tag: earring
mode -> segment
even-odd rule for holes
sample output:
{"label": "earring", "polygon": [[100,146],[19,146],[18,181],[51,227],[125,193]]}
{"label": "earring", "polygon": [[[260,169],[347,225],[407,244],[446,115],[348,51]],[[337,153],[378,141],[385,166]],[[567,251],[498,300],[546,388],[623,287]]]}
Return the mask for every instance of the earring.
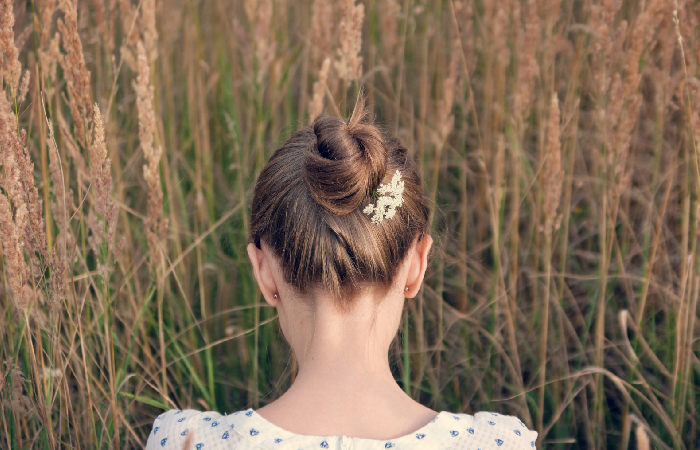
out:
{"label": "earring", "polygon": [[405,291],[409,291],[409,287],[407,287],[406,286]]}
{"label": "earring", "polygon": [[276,294],[274,294],[273,298],[277,299],[278,297],[278,295]]}

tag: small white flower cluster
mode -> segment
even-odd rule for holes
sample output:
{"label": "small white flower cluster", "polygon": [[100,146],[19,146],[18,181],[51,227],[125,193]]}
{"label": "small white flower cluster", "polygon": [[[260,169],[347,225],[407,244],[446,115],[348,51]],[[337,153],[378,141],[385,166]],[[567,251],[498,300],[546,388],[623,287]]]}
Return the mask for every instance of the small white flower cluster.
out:
{"label": "small white flower cluster", "polygon": [[396,208],[402,205],[403,201],[404,181],[401,180],[401,174],[398,169],[389,184],[381,184],[376,191],[381,195],[377,200],[376,205],[370,204],[362,211],[366,214],[370,215],[374,214],[371,220],[374,224],[379,224],[385,219],[391,219],[396,214]]}

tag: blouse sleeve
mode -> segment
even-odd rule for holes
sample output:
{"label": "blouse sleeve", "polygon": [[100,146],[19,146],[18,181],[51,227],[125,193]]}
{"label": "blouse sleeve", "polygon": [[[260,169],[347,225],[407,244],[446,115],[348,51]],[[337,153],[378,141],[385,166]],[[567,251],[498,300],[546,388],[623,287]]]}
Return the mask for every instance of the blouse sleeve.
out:
{"label": "blouse sleeve", "polygon": [[532,450],[536,448],[537,432],[528,429],[524,423],[516,417],[487,412],[479,412],[474,417],[475,428],[478,427],[483,430],[489,430],[488,447],[500,450]]}
{"label": "blouse sleeve", "polygon": [[199,411],[188,409],[190,410],[170,410],[162,414],[155,419],[146,444],[146,450],[220,450],[224,449],[249,450],[255,450],[259,448],[247,442],[234,430],[233,425],[228,422],[227,417],[212,411]]}
{"label": "blouse sleeve", "polygon": [[211,423],[211,418],[215,419],[221,416],[217,413],[207,412],[202,412],[194,410],[170,410],[157,417],[154,421],[153,426],[146,445],[146,450],[183,450],[187,444],[190,448],[194,449],[196,445],[191,442],[195,434],[202,435],[201,430],[198,429],[202,423]]}
{"label": "blouse sleeve", "polygon": [[173,420],[175,415],[179,415],[183,414],[183,411],[175,410],[170,410],[160,415],[155,419],[146,444],[146,450],[161,450],[172,447],[168,443],[169,439],[172,443],[172,436],[174,432]]}

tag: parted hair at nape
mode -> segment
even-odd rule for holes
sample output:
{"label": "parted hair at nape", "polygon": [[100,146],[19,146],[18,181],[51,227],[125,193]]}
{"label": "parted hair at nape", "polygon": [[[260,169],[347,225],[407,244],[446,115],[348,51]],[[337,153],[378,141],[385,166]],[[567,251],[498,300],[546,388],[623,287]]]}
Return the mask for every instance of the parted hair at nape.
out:
{"label": "parted hair at nape", "polygon": [[[430,212],[423,190],[422,180],[414,162],[398,139],[388,136],[368,120],[363,100],[361,96],[348,120],[324,115],[317,117],[312,124],[298,131],[274,152],[255,183],[251,219],[251,241],[260,248],[262,240],[271,248],[281,264],[285,280],[302,294],[311,289],[321,288],[331,292],[341,308],[349,306],[358,293],[368,286],[388,288],[393,282],[399,267],[415,239],[426,234]],[[395,216],[376,224],[362,210],[375,200],[377,188],[383,183],[389,183],[398,169],[404,183],[403,204],[397,208]]]}

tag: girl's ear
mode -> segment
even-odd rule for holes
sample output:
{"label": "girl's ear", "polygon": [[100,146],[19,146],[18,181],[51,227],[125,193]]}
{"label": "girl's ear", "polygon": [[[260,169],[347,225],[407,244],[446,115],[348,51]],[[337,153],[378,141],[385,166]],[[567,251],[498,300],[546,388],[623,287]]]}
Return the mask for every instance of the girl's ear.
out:
{"label": "girl's ear", "polygon": [[428,264],[428,257],[433,241],[431,235],[425,235],[423,239],[417,240],[415,247],[410,253],[410,266],[406,283],[404,290],[404,296],[408,298],[413,298],[418,292],[421,286]]}
{"label": "girl's ear", "polygon": [[261,248],[256,247],[252,242],[247,247],[247,252],[253,268],[253,273],[261,292],[267,303],[271,306],[276,306],[279,301],[279,297],[277,287],[272,273],[273,269],[271,265],[271,256],[267,250],[263,248],[263,244],[261,242]]}

